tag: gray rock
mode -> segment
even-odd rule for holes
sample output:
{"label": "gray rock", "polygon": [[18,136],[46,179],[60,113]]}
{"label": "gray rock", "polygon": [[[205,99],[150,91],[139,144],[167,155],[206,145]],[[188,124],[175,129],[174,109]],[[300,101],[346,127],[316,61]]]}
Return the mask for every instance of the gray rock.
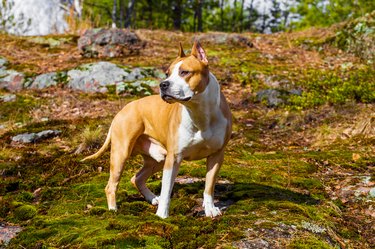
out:
{"label": "gray rock", "polygon": [[288,103],[287,102],[290,95],[296,95],[301,96],[302,94],[302,90],[298,89],[285,90],[281,89],[264,89],[266,90],[261,90],[256,93],[256,100],[260,102],[266,102],[267,106],[270,107],[276,107],[282,104]]}
{"label": "gray rock", "polygon": [[369,194],[370,197],[375,198],[375,187],[374,187],[370,189]]}
{"label": "gray rock", "polygon": [[281,104],[285,103],[285,102],[281,97],[282,95],[280,91],[275,89],[264,89],[266,90],[262,90],[256,93],[256,100],[260,102],[265,101],[266,101],[268,107],[275,107],[280,105]]}
{"label": "gray rock", "polygon": [[302,94],[302,90],[300,89],[292,89],[288,91],[289,93],[289,94],[301,96]]}
{"label": "gray rock", "polygon": [[8,62],[5,58],[1,57],[0,58],[0,68],[5,68],[8,63]]}
{"label": "gray rock", "polygon": [[36,141],[37,137],[36,133],[22,133],[24,134],[20,134],[16,136],[12,137],[12,141],[22,143],[32,143]]}
{"label": "gray rock", "polygon": [[77,90],[81,90],[85,92],[106,92],[107,90],[106,86],[113,85],[123,82],[125,78],[129,75],[129,70],[123,69],[112,63],[106,62],[99,62],[94,64],[88,64],[84,65],[79,68],[68,71],[68,87]]}
{"label": "gray rock", "polygon": [[269,242],[261,238],[257,238],[253,239],[244,239],[240,241],[236,242],[235,241],[232,245],[236,248],[247,249],[263,249],[274,248],[272,247],[271,247]]}
{"label": "gray rock", "polygon": [[7,94],[3,95],[0,95],[0,100],[3,102],[12,102],[16,100],[16,95],[14,94]]}
{"label": "gray rock", "polygon": [[0,69],[0,88],[6,89],[10,91],[15,91],[20,90],[22,89],[25,82],[25,75],[22,73],[18,72],[14,70],[8,70]]}
{"label": "gray rock", "polygon": [[162,74],[160,70],[148,67],[144,68],[136,68],[132,69],[124,67],[121,67],[109,62],[99,62],[97,63],[83,65],[78,68],[68,71],[68,87],[86,92],[106,92],[108,86],[116,86],[116,92],[119,93],[132,89],[132,93],[135,94],[142,92],[145,90],[150,91],[149,87],[158,86],[158,81],[147,79],[145,78],[154,78],[161,77]]}
{"label": "gray rock", "polygon": [[33,88],[42,89],[53,86],[56,86],[58,82],[57,81],[57,73],[55,72],[51,72],[53,73],[48,73],[39,75],[35,78],[30,87]]}
{"label": "gray rock", "polygon": [[139,38],[136,34],[128,30],[116,29],[92,29],[86,31],[80,38],[78,41],[78,48],[82,56],[87,57],[118,57],[127,55],[137,53],[145,47],[146,43]]}
{"label": "gray rock", "polygon": [[12,141],[22,143],[33,143],[50,138],[58,136],[60,133],[61,135],[61,131],[55,130],[47,130],[37,133],[26,133],[20,134],[16,136],[12,137]]}

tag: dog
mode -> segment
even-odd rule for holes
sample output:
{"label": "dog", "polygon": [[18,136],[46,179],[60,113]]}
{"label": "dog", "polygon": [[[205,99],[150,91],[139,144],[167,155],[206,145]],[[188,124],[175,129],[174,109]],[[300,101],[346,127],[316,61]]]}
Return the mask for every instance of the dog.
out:
{"label": "dog", "polygon": [[[126,105],[113,119],[104,143],[97,153],[82,159],[84,160],[97,158],[105,151],[111,141],[110,170],[110,176],[105,190],[109,210],[117,210],[116,201],[116,194],[125,162],[130,156],[139,154],[143,156],[144,162],[143,166],[131,180],[134,185],[147,200],[154,205],[158,205],[156,215],[162,218],[168,218],[171,194],[175,179],[178,173],[180,165],[183,160],[196,160],[207,158],[206,165],[207,169],[203,204],[206,216],[211,217],[221,215],[221,210],[214,205],[214,192],[215,182],[224,157],[224,150],[231,136],[232,124],[232,114],[216,78],[210,71],[206,54],[199,42],[195,41],[190,55],[186,56],[180,42],[178,56],[169,67],[166,72],[166,79],[160,82],[160,95],[153,95],[136,100]],[[151,192],[146,185],[147,180],[152,174],[163,170],[160,198]]]}

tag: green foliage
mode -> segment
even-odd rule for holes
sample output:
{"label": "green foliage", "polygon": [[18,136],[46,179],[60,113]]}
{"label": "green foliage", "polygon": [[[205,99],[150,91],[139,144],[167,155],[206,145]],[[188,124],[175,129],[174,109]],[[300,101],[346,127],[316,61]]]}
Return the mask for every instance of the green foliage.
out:
{"label": "green foliage", "polygon": [[374,10],[375,10],[375,2],[371,0],[360,0],[356,1],[348,0],[331,0],[327,1],[315,0],[299,0],[297,7],[292,8],[292,12],[298,13],[302,18],[293,25],[298,28],[312,27],[315,26],[328,26],[340,22],[344,21],[350,18],[354,18],[359,17]]}
{"label": "green foliage", "polygon": [[353,53],[357,56],[365,61],[369,64],[375,63],[375,52],[374,54],[375,46],[375,9],[373,12],[369,13],[362,17],[351,21],[342,26],[337,33],[334,41],[338,47],[349,52]]}
{"label": "green foliage", "polygon": [[23,205],[15,209],[14,214],[15,218],[22,221],[31,219],[37,214],[37,210],[34,206],[30,205]]}
{"label": "green foliage", "polygon": [[302,87],[303,91],[302,96],[292,95],[289,100],[289,105],[293,108],[302,109],[309,108],[327,103],[332,104],[342,104],[349,101],[353,101],[365,103],[371,103],[375,101],[375,86],[373,81],[373,77],[375,72],[373,69],[357,69],[359,70],[344,72],[337,72],[333,71],[331,72],[311,70],[307,71],[304,78],[296,83],[296,86]]}

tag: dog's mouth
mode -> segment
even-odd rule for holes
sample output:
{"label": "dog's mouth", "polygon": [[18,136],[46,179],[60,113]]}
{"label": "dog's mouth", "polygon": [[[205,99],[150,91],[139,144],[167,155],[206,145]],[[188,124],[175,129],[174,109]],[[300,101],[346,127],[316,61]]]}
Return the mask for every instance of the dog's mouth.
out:
{"label": "dog's mouth", "polygon": [[168,103],[176,101],[182,102],[186,102],[190,100],[192,97],[190,96],[182,98],[177,98],[173,96],[165,94],[163,94],[162,93],[161,98]]}

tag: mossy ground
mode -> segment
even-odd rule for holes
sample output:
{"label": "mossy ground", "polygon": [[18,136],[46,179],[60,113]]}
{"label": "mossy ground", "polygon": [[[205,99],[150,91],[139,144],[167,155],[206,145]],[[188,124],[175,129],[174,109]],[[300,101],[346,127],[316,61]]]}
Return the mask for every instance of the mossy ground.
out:
{"label": "mossy ground", "polygon": [[[57,88],[40,91],[24,91],[17,93],[16,102],[0,104],[0,122],[4,126],[0,134],[0,170],[1,174],[0,193],[0,220],[21,225],[25,229],[10,243],[9,248],[151,248],[225,248],[244,247],[261,239],[272,248],[372,248],[375,244],[371,232],[371,214],[355,213],[351,207],[369,211],[370,198],[345,203],[339,198],[334,199],[329,188],[334,188],[344,174],[374,176],[374,139],[360,134],[347,138],[327,136],[327,132],[336,130],[338,123],[351,128],[365,113],[373,113],[373,99],[363,100],[345,92],[330,98],[336,100],[313,104],[308,101],[318,101],[321,96],[331,96],[331,89],[315,89],[311,82],[318,81],[325,71],[321,69],[329,59],[333,70],[340,73],[342,63],[350,61],[355,69],[345,73],[354,75],[359,67],[366,91],[372,86],[366,83],[373,73],[372,69],[349,54],[343,54],[332,47],[326,47],[324,51],[304,46],[300,41],[310,39],[322,40],[330,32],[313,30],[306,33],[281,34],[255,37],[251,34],[244,34],[254,40],[255,48],[250,48],[209,44],[205,46],[211,63],[210,68],[220,81],[233,110],[234,132],[228,147],[216,190],[218,205],[225,207],[224,215],[214,219],[203,217],[201,207],[204,184],[201,180],[205,175],[205,161],[184,162],[179,175],[199,180],[189,184],[179,183],[174,186],[170,217],[163,220],[154,215],[157,208],[145,202],[129,180],[141,166],[141,158],[137,157],[127,161],[118,193],[118,213],[107,211],[104,188],[108,179],[109,151],[100,158],[83,163],[79,162],[84,156],[94,152],[96,148],[74,154],[84,139],[83,132],[103,127],[102,141],[113,116],[127,103],[135,98],[125,98],[110,94],[83,94]],[[0,35],[5,44],[0,51],[13,64],[37,65],[26,69],[32,74],[71,68],[90,60],[80,58],[70,39],[59,47],[51,49],[47,44],[26,48],[24,43],[34,42]],[[138,56],[112,59],[118,63],[165,68],[176,55],[178,42],[182,41],[185,46],[190,45],[193,34],[142,30],[138,34],[149,42],[146,50]],[[286,80],[291,84],[302,87],[312,95],[273,110],[253,101],[254,92],[267,86],[270,77],[274,81]],[[47,129],[57,129],[63,131],[59,137],[34,144],[16,144],[10,141],[12,136],[25,132],[36,132]],[[149,187],[159,193],[161,173],[150,178]],[[60,57],[48,66],[47,54]],[[319,76],[309,74],[309,70],[319,71]],[[359,159],[353,160],[353,154],[361,155]],[[16,55],[10,52],[10,48],[17,50]]]}

